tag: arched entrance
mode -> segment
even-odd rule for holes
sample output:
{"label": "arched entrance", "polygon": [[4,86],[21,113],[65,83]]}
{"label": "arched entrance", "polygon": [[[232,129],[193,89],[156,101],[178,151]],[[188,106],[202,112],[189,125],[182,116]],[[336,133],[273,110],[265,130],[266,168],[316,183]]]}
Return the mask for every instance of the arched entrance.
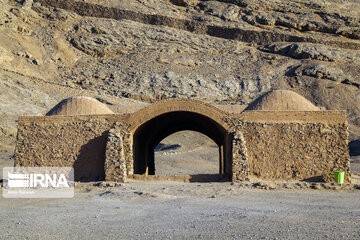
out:
{"label": "arched entrance", "polygon": [[170,135],[162,140],[154,149],[155,161],[155,175],[163,176],[174,175],[190,175],[194,176],[217,175],[219,174],[219,146],[214,141],[204,134],[198,132],[187,130],[182,131]]}
{"label": "arched entrance", "polygon": [[219,174],[223,174],[227,178],[231,178],[231,140],[226,123],[223,122],[221,117],[223,113],[219,110],[211,106],[204,103],[191,100],[168,100],[154,104],[147,108],[142,110],[142,115],[134,116],[132,121],[139,124],[133,130],[133,174],[155,175],[156,171],[154,159],[154,148],[166,137],[174,133],[185,130],[190,130],[199,132],[207,136],[215,142],[219,148]]}

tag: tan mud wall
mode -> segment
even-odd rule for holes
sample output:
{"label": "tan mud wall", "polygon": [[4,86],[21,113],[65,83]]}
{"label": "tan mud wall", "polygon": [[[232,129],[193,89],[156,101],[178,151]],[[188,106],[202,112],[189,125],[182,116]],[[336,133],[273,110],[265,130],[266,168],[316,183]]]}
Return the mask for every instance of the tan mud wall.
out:
{"label": "tan mud wall", "polygon": [[278,179],[293,180],[332,181],[334,171],[339,170],[344,171],[349,178],[349,173],[350,163],[348,154],[347,137],[347,128],[346,124],[330,125],[319,123],[246,123],[243,129],[244,139],[245,137],[249,163],[250,175],[263,179],[280,180]]}
{"label": "tan mud wall", "polygon": [[75,180],[87,181],[104,179],[105,175],[104,162],[106,143],[108,132],[114,122],[113,118],[81,116],[83,117],[22,117],[19,119],[18,136],[15,154],[15,165],[20,166],[72,166],[75,170]]}
{"label": "tan mud wall", "polygon": [[334,110],[330,111],[246,111],[239,114],[232,114],[232,118],[236,118],[248,122],[254,122],[267,123],[272,122],[277,123],[275,122],[284,123],[292,122],[303,123],[313,123],[336,124],[343,124],[347,122],[346,117],[346,111],[338,110]]}
{"label": "tan mud wall", "polygon": [[[333,171],[340,170],[346,171],[347,181],[350,175],[349,171],[350,163],[348,152],[348,137],[345,111],[288,112],[251,111],[240,114],[227,116],[221,113],[221,121],[228,126],[228,130],[235,138],[233,142],[233,164],[232,169],[233,181],[245,180],[252,177],[270,180],[317,180],[333,181]],[[131,139],[127,137],[133,130],[133,126],[145,119],[151,119],[150,112],[159,113],[155,108],[149,108],[142,117],[139,112],[133,115],[64,116],[44,117],[23,117],[19,118],[18,137],[15,155],[15,165],[20,166],[73,166],[75,170],[75,178],[82,181],[105,179],[105,172],[108,180],[124,181],[127,175],[132,173],[133,160]],[[111,138],[109,134],[110,129],[115,129],[119,136]]]}
{"label": "tan mud wall", "polygon": [[257,177],[261,179],[276,180],[304,180],[317,181],[324,180],[328,182],[333,181],[333,172],[338,170],[345,171],[346,180],[348,181],[350,176],[350,161],[348,151],[348,132],[345,111],[316,111],[312,112],[304,111],[284,111],[280,112],[270,111],[247,111],[238,116],[246,144],[250,173],[250,177]]}

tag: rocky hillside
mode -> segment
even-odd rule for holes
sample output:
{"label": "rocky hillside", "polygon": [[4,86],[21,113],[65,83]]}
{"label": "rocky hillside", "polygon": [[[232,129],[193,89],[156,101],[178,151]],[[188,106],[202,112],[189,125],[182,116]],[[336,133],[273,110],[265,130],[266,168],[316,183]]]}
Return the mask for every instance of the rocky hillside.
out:
{"label": "rocky hillside", "polygon": [[16,133],[16,120],[19,115],[36,115],[43,114],[63,98],[75,95],[85,95],[94,97],[107,104],[115,111],[132,111],[158,99],[180,97],[201,99],[210,102],[226,104],[246,104],[270,89],[290,89],[301,94],[317,105],[327,109],[347,109],[351,140],[360,139],[360,2],[356,0],[316,0],[312,1],[298,0],[219,0],[215,1],[195,0],[36,0],[0,0],[0,141],[2,145],[0,154],[9,154],[12,150]]}

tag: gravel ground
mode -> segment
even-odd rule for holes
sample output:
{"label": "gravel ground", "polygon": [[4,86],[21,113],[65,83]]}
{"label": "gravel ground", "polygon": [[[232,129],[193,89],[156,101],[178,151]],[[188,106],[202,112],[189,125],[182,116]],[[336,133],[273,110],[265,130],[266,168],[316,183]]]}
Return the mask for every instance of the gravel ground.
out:
{"label": "gravel ground", "polygon": [[334,239],[360,239],[360,196],[359,191],[303,190],[284,190],[278,189],[269,191],[254,189],[245,189],[229,183],[189,183],[167,182],[133,182],[114,188],[93,187],[88,184],[76,188],[75,198],[69,199],[8,199],[0,198],[0,239],[195,239]]}

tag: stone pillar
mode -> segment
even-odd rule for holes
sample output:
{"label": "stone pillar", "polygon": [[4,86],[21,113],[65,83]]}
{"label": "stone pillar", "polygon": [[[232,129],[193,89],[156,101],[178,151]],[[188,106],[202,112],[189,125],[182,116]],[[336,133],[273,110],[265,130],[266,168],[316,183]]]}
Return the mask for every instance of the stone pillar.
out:
{"label": "stone pillar", "polygon": [[124,182],[126,178],[127,174],[127,166],[124,148],[124,132],[118,129],[110,129],[108,135],[106,147],[105,158],[105,180],[107,181]]}
{"label": "stone pillar", "polygon": [[127,176],[132,175],[133,175],[133,169],[134,169],[133,165],[134,161],[133,156],[133,141],[132,134],[128,132],[124,132],[123,135],[123,147],[125,158],[126,164]]}
{"label": "stone pillar", "polygon": [[234,132],[233,132],[232,153],[233,157],[232,166],[232,181],[234,182],[245,181],[249,181],[249,171],[250,173],[249,167],[247,151],[245,139],[244,138],[242,132],[238,131]]}

